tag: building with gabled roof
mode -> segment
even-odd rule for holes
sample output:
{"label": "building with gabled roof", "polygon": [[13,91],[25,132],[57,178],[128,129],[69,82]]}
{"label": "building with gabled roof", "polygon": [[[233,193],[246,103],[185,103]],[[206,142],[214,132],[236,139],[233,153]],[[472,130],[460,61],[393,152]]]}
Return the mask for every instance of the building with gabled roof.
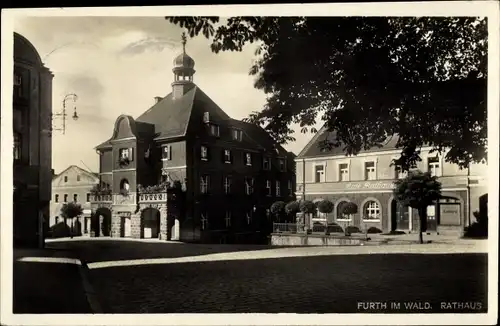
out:
{"label": "building with gabled roof", "polygon": [[[343,144],[330,148],[322,147],[323,141],[336,142],[335,132],[328,131],[326,127],[322,127],[313,137],[296,158],[297,180],[297,198],[316,202],[326,199],[334,203],[334,208],[332,214],[322,214],[318,212],[313,220],[322,223],[336,223],[343,227],[351,226],[363,231],[370,229],[384,232],[393,231],[414,232],[418,230],[419,219],[418,212],[396,201],[393,194],[394,182],[406,176],[399,167],[392,164],[394,159],[400,158],[401,150],[397,148],[398,135],[389,136],[382,146],[359,151],[358,155],[346,156]],[[430,147],[422,147],[420,155],[423,160],[417,164],[416,169],[438,176],[442,186],[442,199],[428,207],[428,231],[439,233],[460,233],[475,220],[474,213],[476,211],[487,214],[487,163],[471,164],[468,169],[461,169],[455,164],[445,162],[446,151],[442,153],[432,152]],[[358,213],[348,216],[344,215],[342,208],[348,202],[354,202],[358,208]]]}
{"label": "building with gabled roof", "polygon": [[[185,38],[183,52],[174,60],[172,90],[164,97],[155,97],[155,103],[137,118],[121,114],[116,120],[111,137],[96,147],[100,160],[99,179],[108,191],[101,196],[97,192],[92,208],[96,217],[96,235],[100,234],[98,225],[111,220],[111,237],[156,238],[172,240],[209,242],[232,241],[254,241],[258,238],[264,239],[271,230],[268,209],[276,200],[289,201],[294,199],[295,180],[294,155],[275,142],[268,133],[256,125],[233,119],[194,83],[195,61],[185,53]],[[172,216],[166,198],[154,187],[162,182],[181,183],[184,195],[182,209]]]}
{"label": "building with gabled roof", "polygon": [[[50,219],[49,226],[51,227],[57,223],[64,222],[70,227],[75,235],[89,235],[91,227],[91,205],[90,201],[92,188],[99,183],[99,176],[76,165],[72,165],[52,177],[52,197],[50,207]],[[65,220],[61,215],[61,209],[64,203],[74,202],[80,204],[83,210],[83,214],[74,221]]]}

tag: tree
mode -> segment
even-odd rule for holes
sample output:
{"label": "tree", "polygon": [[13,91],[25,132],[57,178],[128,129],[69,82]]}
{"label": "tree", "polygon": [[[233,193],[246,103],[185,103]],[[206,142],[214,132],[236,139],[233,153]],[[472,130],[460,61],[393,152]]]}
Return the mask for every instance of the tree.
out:
{"label": "tree", "polygon": [[428,172],[423,173],[420,171],[411,171],[406,178],[396,181],[395,185],[394,194],[397,199],[407,205],[418,210],[420,223],[419,234],[419,242],[423,244],[423,234],[427,229],[427,207],[435,203],[441,196],[441,184],[437,179],[437,177],[433,176]]}
{"label": "tree", "polygon": [[285,211],[288,216],[288,217],[292,219],[292,221],[295,221],[296,213],[298,213],[300,211],[299,202],[297,201],[292,201],[288,203],[287,203],[285,207]]}
{"label": "tree", "polygon": [[334,206],[334,205],[331,201],[327,200],[322,200],[317,203],[317,207],[319,212],[324,214],[328,214],[332,212],[333,212]]}
{"label": "tree", "polygon": [[309,219],[305,217],[308,216],[316,211],[316,206],[312,201],[308,200],[301,200],[299,203],[299,209],[303,214],[304,224],[307,229],[309,226]]}
{"label": "tree", "polygon": [[282,201],[277,201],[272,204],[270,208],[271,213],[275,215],[278,223],[279,221],[280,223],[281,217],[285,211],[285,203]]}
{"label": "tree", "polygon": [[348,202],[342,206],[341,211],[343,215],[347,215],[351,218],[353,217],[351,216],[358,213],[358,207],[355,203],[351,202]]}
{"label": "tree", "polygon": [[262,110],[252,113],[247,121],[261,125],[278,141],[284,144],[294,140],[291,124],[298,123],[304,132],[317,131],[312,127],[320,117],[328,135],[319,145],[325,149],[340,145],[346,154],[357,154],[360,150],[381,146],[391,137],[398,137],[396,147],[402,151],[396,162],[405,172],[421,160],[419,155],[421,146],[431,146],[433,150],[446,151],[446,161],[465,167],[471,162],[478,162],[487,157],[486,91],[487,79],[487,18],[469,17],[232,17],[221,22],[218,17],[165,17],[172,23],[186,29],[191,37],[201,34],[212,40],[211,50],[216,53],[223,51],[241,51],[246,44],[257,43],[256,60],[249,73],[256,76],[255,87],[268,94],[266,105]]}
{"label": "tree", "polygon": [[71,238],[73,235],[73,220],[76,216],[76,218],[83,214],[83,210],[80,204],[79,204],[75,202],[68,202],[70,203],[65,203],[61,208],[61,215],[64,219],[65,225],[68,218],[69,219],[71,220],[71,234],[70,232]]}

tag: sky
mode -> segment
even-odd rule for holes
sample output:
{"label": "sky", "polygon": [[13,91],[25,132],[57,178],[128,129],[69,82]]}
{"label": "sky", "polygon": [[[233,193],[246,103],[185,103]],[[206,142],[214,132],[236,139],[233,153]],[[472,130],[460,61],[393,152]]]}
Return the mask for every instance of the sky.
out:
{"label": "sky", "polygon": [[[55,131],[53,135],[53,168],[57,174],[72,164],[98,172],[98,156],[95,151],[95,146],[110,138],[115,119],[123,113],[135,118],[154,105],[154,96],[164,96],[170,93],[173,79],[172,66],[173,59],[182,51],[181,39],[182,29],[159,17],[18,17],[14,23],[14,30],[27,38],[37,49],[44,63],[53,73],[53,113],[61,112],[64,95],[73,93],[79,96],[74,104],[71,100],[66,102],[67,114],[72,115],[75,105],[79,117],[77,121],[67,120],[65,134]],[[247,117],[250,112],[260,110],[265,103],[266,95],[253,87],[254,77],[248,74],[255,57],[256,44],[246,46],[242,52],[224,52],[217,54],[210,52],[210,41],[201,36],[187,40],[186,52],[196,61],[194,82],[222,108],[232,118],[241,119]],[[311,138],[311,134],[302,135],[296,127],[296,142],[285,145],[286,149],[298,154]],[[62,125],[61,120],[54,120],[54,129]]]}

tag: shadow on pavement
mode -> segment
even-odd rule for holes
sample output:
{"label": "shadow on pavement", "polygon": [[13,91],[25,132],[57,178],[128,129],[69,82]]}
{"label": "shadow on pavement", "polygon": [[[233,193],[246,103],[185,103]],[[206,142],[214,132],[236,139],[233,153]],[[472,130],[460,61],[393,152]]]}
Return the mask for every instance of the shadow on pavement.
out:
{"label": "shadow on pavement", "polygon": [[277,249],[267,245],[235,245],[213,244],[191,244],[159,242],[149,242],[102,240],[97,241],[87,240],[79,241],[55,242],[46,243],[47,250],[63,250],[70,251],[87,263],[93,262],[123,260],[162,258],[176,258],[190,256],[195,256],[219,253],[239,252],[246,251],[264,250]]}
{"label": "shadow on pavement", "polygon": [[[411,254],[370,254],[366,255],[346,255],[242,260],[214,261],[102,268],[90,270],[90,277],[105,313],[437,313],[487,312],[487,254],[435,254],[431,255]],[[445,305],[454,302],[469,303],[461,306]],[[386,302],[386,306],[369,306],[368,304]],[[406,306],[410,301],[418,304],[412,307]],[[391,302],[399,304],[399,308],[391,307]]]}

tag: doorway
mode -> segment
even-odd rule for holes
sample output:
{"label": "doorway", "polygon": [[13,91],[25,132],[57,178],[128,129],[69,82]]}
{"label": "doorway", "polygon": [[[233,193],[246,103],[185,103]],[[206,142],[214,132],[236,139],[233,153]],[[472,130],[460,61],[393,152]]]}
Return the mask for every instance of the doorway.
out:
{"label": "doorway", "polygon": [[410,218],[409,210],[408,206],[407,206],[400,202],[396,200],[392,200],[391,205],[391,231],[402,230],[409,230],[410,222],[409,218]]}

